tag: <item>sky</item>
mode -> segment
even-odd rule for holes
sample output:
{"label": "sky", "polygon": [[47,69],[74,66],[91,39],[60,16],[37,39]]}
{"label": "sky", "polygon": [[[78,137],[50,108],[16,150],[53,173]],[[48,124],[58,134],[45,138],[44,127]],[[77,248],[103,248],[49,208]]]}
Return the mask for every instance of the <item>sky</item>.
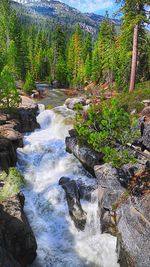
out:
{"label": "sky", "polygon": [[63,2],[83,12],[93,12],[101,15],[105,15],[105,12],[108,11],[110,16],[112,17],[113,13],[115,13],[118,9],[119,7],[115,4],[115,0],[91,0],[93,1],[87,0],[61,0],[61,2]]}

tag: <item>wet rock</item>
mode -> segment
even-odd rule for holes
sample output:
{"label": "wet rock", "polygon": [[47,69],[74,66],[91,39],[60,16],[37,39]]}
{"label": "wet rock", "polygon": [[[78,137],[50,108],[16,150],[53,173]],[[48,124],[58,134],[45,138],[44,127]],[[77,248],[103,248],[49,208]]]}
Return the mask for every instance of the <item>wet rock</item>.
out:
{"label": "wet rock", "polygon": [[95,185],[96,184],[90,185],[88,185],[84,183],[79,179],[76,181],[79,191],[80,197],[82,199],[84,199],[91,202],[92,200],[92,194],[97,188],[97,184]]}
{"label": "wet rock", "polygon": [[70,137],[77,137],[77,133],[75,129],[71,129],[70,131],[69,129],[69,133]]}
{"label": "wet rock", "polygon": [[149,255],[150,247],[149,237],[150,235],[150,194],[147,194],[140,198],[134,197],[130,197],[125,201],[120,204],[117,210],[117,226],[119,234],[118,237],[118,251],[120,266],[131,267],[135,266],[136,267],[150,267],[150,253]]}
{"label": "wet rock", "polygon": [[80,144],[80,143],[77,138],[78,137],[66,137],[66,141],[65,139],[66,145],[66,151],[69,153],[73,153],[74,156],[81,162],[85,169],[93,175],[95,176],[94,170],[94,166],[97,165],[102,164],[103,162],[103,154],[101,153],[96,152],[89,147],[85,145]]}
{"label": "wet rock", "polygon": [[5,201],[1,202],[0,207],[0,266],[7,267],[25,267],[32,263],[36,256],[36,252],[37,246],[35,238],[33,233],[30,227],[26,217],[23,211],[24,199],[23,195],[18,195]]}
{"label": "wet rock", "polygon": [[17,159],[16,149],[19,147],[23,147],[23,137],[22,133],[26,132],[30,132],[40,127],[36,120],[36,117],[38,113],[38,106],[35,104],[31,103],[27,106],[25,106],[21,105],[16,111],[12,111],[11,113],[0,113],[0,168],[8,172],[9,167],[12,167],[16,165],[16,157]]}
{"label": "wet rock", "polygon": [[80,195],[79,190],[77,184],[74,180],[71,180],[67,177],[62,177],[59,181],[59,185],[61,185],[65,192],[66,193],[66,197],[69,210],[69,213],[77,229],[81,230],[82,231],[84,230],[86,222],[86,214],[83,210],[80,201]]}
{"label": "wet rock", "polygon": [[8,174],[8,171],[9,167],[13,167],[15,166],[17,161],[16,148],[9,139],[0,138],[0,169],[6,171]]}
{"label": "wet rock", "polygon": [[52,86],[55,90],[56,87],[56,89],[62,87],[61,83],[59,81],[55,80],[52,82]]}
{"label": "wet rock", "polygon": [[87,102],[86,96],[82,96],[84,97],[70,98],[69,98],[65,101],[65,105],[66,105],[68,109],[74,110],[77,104],[81,104],[83,106],[87,105],[86,102],[87,104],[86,100]]}
{"label": "wet rock", "polygon": [[115,214],[113,210],[113,204],[116,203],[121,196],[125,191],[125,188],[122,187],[119,181],[118,176],[118,171],[110,165],[109,164],[105,164],[101,166],[95,166],[94,170],[98,181],[98,193],[99,211],[100,215],[101,227],[102,232],[109,233],[113,235],[116,235],[116,229]]}
{"label": "wet rock", "polygon": [[20,120],[19,121],[21,125],[21,132],[25,133],[26,132],[31,132],[35,130],[36,129],[40,128],[39,124],[37,122],[36,117],[38,113],[38,106],[35,104],[31,104],[27,106],[21,106],[17,109],[17,113],[16,114],[12,114],[12,117],[18,120]]}

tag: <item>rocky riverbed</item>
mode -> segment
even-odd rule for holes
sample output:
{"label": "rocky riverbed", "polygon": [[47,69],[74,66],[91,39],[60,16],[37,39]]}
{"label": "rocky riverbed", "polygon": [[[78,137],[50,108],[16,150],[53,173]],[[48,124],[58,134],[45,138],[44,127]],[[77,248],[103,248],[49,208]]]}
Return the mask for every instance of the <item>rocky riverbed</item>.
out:
{"label": "rocky riverbed", "polygon": [[[25,199],[23,193],[17,193],[12,196],[7,198],[0,201],[0,266],[5,267],[26,267],[27,265],[32,263],[36,256],[37,244],[34,235],[30,226],[27,218],[24,212],[24,201]],[[17,110],[13,110],[11,113],[5,112],[7,111],[0,112],[0,172],[4,171],[7,173],[9,172],[9,168],[16,166],[17,160],[17,147],[23,147],[23,134],[26,132],[31,132],[37,128],[39,128],[39,125],[36,120],[36,117],[38,113],[38,106],[31,101],[31,100],[27,98],[23,98],[23,102]],[[1,180],[0,189],[1,191],[7,182],[7,178],[6,180]]]}
{"label": "rocky riverbed", "polygon": [[149,151],[150,134],[149,127],[150,117],[149,108],[145,108],[142,112],[143,117],[140,120],[141,130],[141,137],[137,143],[145,151],[145,155],[140,153],[136,155],[138,159],[137,164],[128,164],[119,169],[113,167],[109,164],[103,164],[103,155],[94,151],[88,146],[80,142],[76,134],[73,130],[69,131],[70,136],[66,137],[66,150],[77,158],[90,173],[95,174],[98,184],[98,197],[100,221],[101,229],[102,233],[109,233],[112,235],[117,237],[117,246],[118,260],[121,267],[146,267],[150,266],[150,256],[149,258],[150,242],[149,238],[150,234],[150,208],[149,204],[150,198],[150,161],[148,160],[149,154],[147,151]]}
{"label": "rocky riverbed", "polygon": [[[68,267],[72,266],[107,267],[132,267],[149,267],[150,263],[149,253],[150,245],[149,239],[150,231],[149,203],[150,191],[150,162],[140,154],[137,165],[126,165],[119,169],[114,168],[109,164],[103,164],[103,154],[95,152],[89,147],[80,143],[76,134],[72,129],[71,121],[73,117],[75,104],[80,103],[86,107],[90,104],[86,98],[70,99],[65,102],[65,106],[58,107],[53,110],[44,111],[37,117],[39,112],[38,107],[33,101],[24,98],[24,103],[14,112],[10,114],[5,112],[0,114],[0,168],[8,173],[9,168],[16,165],[25,177],[26,185],[23,189],[24,194],[20,193],[0,202],[0,267],[26,267],[34,261],[33,267]],[[135,142],[145,151],[149,150],[149,113],[146,108],[143,113],[141,138]],[[5,186],[5,181],[1,179],[0,190]]]}

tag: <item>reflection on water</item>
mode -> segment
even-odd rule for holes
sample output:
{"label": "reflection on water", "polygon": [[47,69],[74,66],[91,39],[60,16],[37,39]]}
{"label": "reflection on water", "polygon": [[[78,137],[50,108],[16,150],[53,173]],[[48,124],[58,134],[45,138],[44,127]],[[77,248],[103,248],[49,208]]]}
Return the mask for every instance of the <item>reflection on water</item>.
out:
{"label": "reflection on water", "polygon": [[46,90],[47,92],[47,97],[39,101],[40,103],[45,105],[46,106],[51,106],[52,108],[55,107],[63,105],[65,101],[68,97],[65,93],[66,89],[52,89],[48,84],[38,83],[37,84],[37,88],[39,91],[43,91]]}

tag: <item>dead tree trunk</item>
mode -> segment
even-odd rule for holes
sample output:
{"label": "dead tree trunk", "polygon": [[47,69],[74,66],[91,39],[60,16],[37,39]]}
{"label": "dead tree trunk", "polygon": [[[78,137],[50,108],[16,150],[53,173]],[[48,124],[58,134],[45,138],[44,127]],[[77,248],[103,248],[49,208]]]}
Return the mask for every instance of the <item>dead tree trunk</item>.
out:
{"label": "dead tree trunk", "polygon": [[132,60],[131,74],[130,79],[130,85],[129,92],[132,92],[134,90],[135,86],[136,77],[137,61],[138,45],[138,32],[139,28],[138,23],[137,26],[136,24],[134,28],[133,41],[133,45]]}

